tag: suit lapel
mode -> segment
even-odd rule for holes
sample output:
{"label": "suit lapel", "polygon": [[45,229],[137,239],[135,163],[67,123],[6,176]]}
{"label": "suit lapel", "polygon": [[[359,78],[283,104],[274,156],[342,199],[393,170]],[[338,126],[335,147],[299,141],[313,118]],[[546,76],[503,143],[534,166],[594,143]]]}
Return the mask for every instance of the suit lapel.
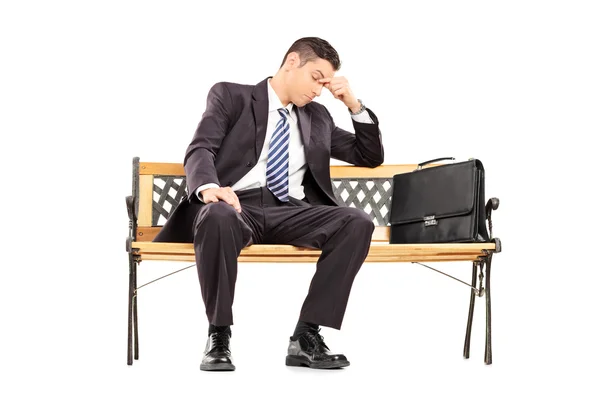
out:
{"label": "suit lapel", "polygon": [[256,160],[258,160],[265,141],[268,116],[268,101],[267,86],[269,77],[256,85],[252,93],[252,107],[256,129],[255,138],[255,154]]}
{"label": "suit lapel", "polygon": [[311,123],[311,116],[305,111],[304,107],[295,107],[298,115],[299,124],[299,128],[302,136],[302,140],[304,145],[305,155],[308,155],[309,145],[310,145]]}

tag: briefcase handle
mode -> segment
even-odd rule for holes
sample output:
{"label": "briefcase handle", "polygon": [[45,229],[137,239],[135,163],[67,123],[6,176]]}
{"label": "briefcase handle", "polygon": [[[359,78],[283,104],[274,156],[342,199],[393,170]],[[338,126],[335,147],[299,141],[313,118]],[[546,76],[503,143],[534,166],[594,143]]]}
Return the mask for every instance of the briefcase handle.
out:
{"label": "briefcase handle", "polygon": [[446,160],[455,160],[455,158],[453,157],[443,157],[441,158],[434,159],[418,164],[417,170],[421,170],[424,165],[425,167],[425,165],[439,161]]}

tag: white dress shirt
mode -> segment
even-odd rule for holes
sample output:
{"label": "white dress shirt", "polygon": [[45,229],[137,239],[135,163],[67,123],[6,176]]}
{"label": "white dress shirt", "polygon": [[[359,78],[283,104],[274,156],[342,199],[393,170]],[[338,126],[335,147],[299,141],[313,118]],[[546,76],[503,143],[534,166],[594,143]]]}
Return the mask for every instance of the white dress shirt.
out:
{"label": "white dress shirt", "polygon": [[[266,178],[267,160],[270,140],[277,124],[281,117],[277,110],[284,107],[268,79],[268,117],[265,141],[257,163],[249,172],[231,186],[234,191],[239,191],[262,187],[266,186]],[[298,123],[298,117],[293,108],[293,103],[290,102],[286,107],[289,112],[290,138],[288,150],[289,162],[288,172],[289,174],[289,181],[288,192],[289,196],[299,199],[304,199],[304,188],[302,183],[307,166],[306,163],[304,148]],[[366,110],[359,114],[351,116],[355,121],[363,123],[374,123]],[[201,202],[203,200],[200,192],[206,189],[220,187],[215,183],[208,183],[197,188],[196,193]]]}

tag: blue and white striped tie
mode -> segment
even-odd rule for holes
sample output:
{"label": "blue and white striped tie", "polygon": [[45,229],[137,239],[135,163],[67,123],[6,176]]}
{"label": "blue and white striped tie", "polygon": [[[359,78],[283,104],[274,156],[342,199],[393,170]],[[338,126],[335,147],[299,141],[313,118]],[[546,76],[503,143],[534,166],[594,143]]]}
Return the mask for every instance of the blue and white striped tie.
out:
{"label": "blue and white striped tie", "polygon": [[281,117],[277,124],[274,132],[270,140],[269,146],[266,175],[267,188],[279,199],[283,202],[288,202],[288,181],[289,159],[288,149],[289,141],[289,134],[290,128],[287,116],[289,112],[287,108],[280,108],[278,111]]}

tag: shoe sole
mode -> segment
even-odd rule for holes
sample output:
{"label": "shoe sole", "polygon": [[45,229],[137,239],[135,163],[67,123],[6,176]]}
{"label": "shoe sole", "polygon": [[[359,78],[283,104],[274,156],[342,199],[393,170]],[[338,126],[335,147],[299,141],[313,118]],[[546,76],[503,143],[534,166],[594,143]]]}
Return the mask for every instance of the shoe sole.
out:
{"label": "shoe sole", "polygon": [[235,370],[235,366],[231,364],[213,364],[205,365],[201,364],[200,366],[200,370],[205,371],[233,371]]}
{"label": "shoe sole", "polygon": [[286,365],[289,366],[302,367],[306,367],[318,369],[329,369],[345,367],[349,366],[350,362],[346,360],[332,361],[311,362],[305,358],[300,356],[296,356],[288,355],[286,358]]}

